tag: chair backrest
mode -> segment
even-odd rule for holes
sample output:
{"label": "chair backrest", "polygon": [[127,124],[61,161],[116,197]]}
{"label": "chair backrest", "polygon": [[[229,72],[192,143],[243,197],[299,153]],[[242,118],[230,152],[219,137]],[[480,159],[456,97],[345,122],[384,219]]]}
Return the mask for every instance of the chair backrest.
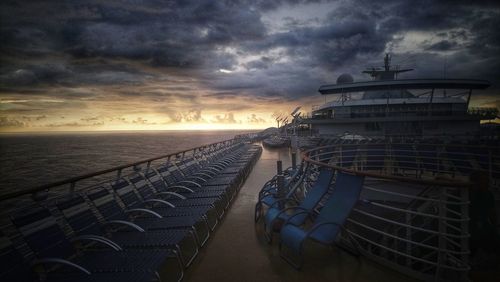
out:
{"label": "chair backrest", "polygon": [[150,170],[149,172],[145,174],[145,176],[151,185],[156,189],[166,189],[165,183],[163,181],[162,177],[160,176],[158,171],[154,170]]}
{"label": "chair backrest", "polygon": [[177,163],[176,165],[171,168],[173,169],[169,169],[169,171],[171,175],[175,181],[176,182],[178,182],[184,180],[185,177],[181,170],[178,168]]}
{"label": "chair backrest", "polygon": [[[322,168],[319,174],[317,179],[314,184],[309,190],[305,197],[299,205],[301,209],[298,211],[306,210],[310,211],[314,209],[318,204],[323,197],[329,190],[330,184],[334,175],[334,171],[329,168]],[[307,217],[307,214],[302,214],[293,217],[292,222],[296,224],[299,224],[305,221]]]}
{"label": "chair backrest", "polygon": [[[135,188],[133,184],[131,184],[124,179],[120,179],[115,183],[111,186],[117,195],[127,208],[133,208],[142,206],[142,201],[135,192]],[[147,185],[143,179],[138,178],[134,178],[139,185],[141,182]]]}
{"label": "chair backrest", "polygon": [[70,199],[65,199],[57,202],[56,207],[60,210],[67,222],[71,227],[77,234],[101,234],[100,225],[98,219],[94,214],[91,209],[89,205],[81,195],[74,194]]}
{"label": "chair backrest", "polygon": [[12,216],[12,222],[22,234],[24,240],[33,252],[39,257],[52,257],[65,258],[75,253],[74,249],[62,230],[57,223],[55,218],[51,214],[48,209],[39,206],[33,207],[30,206],[23,209]]}
{"label": "chair backrest", "polygon": [[151,185],[135,185],[136,190],[140,196],[141,196],[144,201],[149,199],[153,199],[156,198],[155,194],[156,192],[160,192],[167,191],[167,189],[165,185],[153,185],[154,187],[149,186]]}
{"label": "chair backrest", "polygon": [[188,157],[184,162],[184,166],[181,168],[179,167],[182,171],[184,175],[188,176],[193,174],[197,172],[200,168],[200,167],[194,157]]}
{"label": "chair backrest", "polygon": [[101,215],[107,220],[121,220],[127,218],[124,213],[123,209],[119,205],[113,195],[109,193],[106,189],[102,188],[95,191],[91,191],[87,196],[93,203]]}
{"label": "chair backrest", "polygon": [[[306,164],[301,164],[290,178],[289,187],[288,186],[289,189],[285,197],[288,199],[294,196],[298,188],[302,185],[303,181],[304,180],[307,173],[308,163]],[[305,168],[303,167],[306,166]]]}
{"label": "chair backrest", "polygon": [[24,259],[22,255],[16,250],[10,239],[6,236],[0,231],[0,281],[35,281],[35,274],[31,270],[28,264]]}
{"label": "chair backrest", "polygon": [[334,222],[342,225],[348,216],[350,212],[359,199],[359,196],[363,186],[364,178],[365,177],[339,172],[338,171],[333,192],[323,206],[315,222],[327,221],[330,222]]}
{"label": "chair backrest", "polygon": [[312,210],[319,202],[329,189],[332,179],[334,175],[334,171],[329,168],[322,168],[315,182],[306,195],[306,196],[300,204],[299,206],[304,209],[308,210]]}
{"label": "chair backrest", "polygon": [[171,163],[167,163],[158,168],[157,170],[160,174],[162,178],[168,186],[174,186],[177,181],[174,176],[173,173],[177,168],[172,164]]}

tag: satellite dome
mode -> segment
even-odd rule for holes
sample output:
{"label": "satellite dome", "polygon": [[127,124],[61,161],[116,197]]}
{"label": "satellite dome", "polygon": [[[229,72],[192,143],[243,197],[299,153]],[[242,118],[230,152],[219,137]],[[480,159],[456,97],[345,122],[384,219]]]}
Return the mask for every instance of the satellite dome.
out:
{"label": "satellite dome", "polygon": [[338,84],[353,83],[354,81],[353,77],[349,74],[345,73],[341,75],[337,78],[337,79],[336,83]]}

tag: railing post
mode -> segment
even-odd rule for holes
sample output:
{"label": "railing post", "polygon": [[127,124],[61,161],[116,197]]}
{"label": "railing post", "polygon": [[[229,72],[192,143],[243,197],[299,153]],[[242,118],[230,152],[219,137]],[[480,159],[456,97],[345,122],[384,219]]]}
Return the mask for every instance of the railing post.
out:
{"label": "railing post", "polygon": [[[461,250],[463,253],[461,256],[461,260],[464,265],[469,265],[469,236],[464,236],[469,234],[469,220],[463,220],[465,219],[469,219],[469,187],[465,188],[460,188],[460,195],[461,201],[460,205],[461,217],[461,227],[462,233],[459,235],[462,235],[461,242]],[[460,277],[462,281],[468,280],[468,274],[466,270]]]}
{"label": "railing post", "polygon": [[71,182],[70,185],[69,193],[72,194],[73,194],[75,190],[76,182]]}
{"label": "railing post", "polygon": [[[406,253],[407,255],[411,255],[412,253],[412,231],[410,227],[406,227],[406,241],[407,239],[406,246]],[[407,213],[405,215],[405,221],[406,223],[411,225],[412,223],[412,218],[411,214]],[[409,256],[407,256],[406,259],[406,267],[411,268],[411,262],[412,262]]]}
{"label": "railing post", "polygon": [[134,172],[137,172],[141,170],[140,166],[136,165],[134,165],[133,168]]}
{"label": "railing post", "polygon": [[[279,199],[280,199],[284,198],[285,194],[284,187],[284,179],[282,165],[282,161],[280,160],[278,161],[277,162],[277,195]],[[283,210],[284,204],[283,202],[279,202],[279,208]]]}
{"label": "railing post", "polygon": [[445,219],[446,215],[446,205],[447,195],[445,186],[441,186],[440,189],[438,209],[438,230],[439,234],[438,239],[438,252],[437,263],[434,280],[436,281],[440,281],[441,272],[442,270],[441,265],[446,262],[446,257],[447,245],[445,235],[447,230],[446,225]]}
{"label": "railing post", "polygon": [[117,174],[116,181],[120,179],[121,177],[122,169],[118,169],[120,170],[117,170]]}
{"label": "railing post", "polygon": [[296,155],[296,151],[293,151],[291,155],[292,161],[292,169],[295,170],[296,170],[297,164]]}

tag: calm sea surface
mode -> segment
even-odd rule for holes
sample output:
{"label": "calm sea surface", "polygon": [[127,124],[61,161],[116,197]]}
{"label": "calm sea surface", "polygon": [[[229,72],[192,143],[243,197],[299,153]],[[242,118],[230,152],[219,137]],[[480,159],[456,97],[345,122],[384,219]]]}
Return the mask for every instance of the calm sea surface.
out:
{"label": "calm sea surface", "polygon": [[0,194],[12,191],[25,189],[116,166],[178,151],[206,144],[233,138],[235,134],[247,133],[247,131],[144,131],[142,132],[117,132],[97,133],[93,132],[75,133],[25,134],[0,134]]}

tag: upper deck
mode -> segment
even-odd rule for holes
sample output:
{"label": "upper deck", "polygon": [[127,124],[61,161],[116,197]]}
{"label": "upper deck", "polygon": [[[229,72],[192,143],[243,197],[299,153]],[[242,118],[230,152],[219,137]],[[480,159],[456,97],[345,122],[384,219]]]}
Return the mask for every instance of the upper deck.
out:
{"label": "upper deck", "polygon": [[416,89],[465,89],[469,90],[478,89],[486,89],[491,85],[489,81],[484,80],[462,79],[405,79],[403,80],[379,80],[358,82],[326,85],[321,86],[318,91],[323,95],[336,94],[340,94],[352,92],[372,91],[381,90]]}

